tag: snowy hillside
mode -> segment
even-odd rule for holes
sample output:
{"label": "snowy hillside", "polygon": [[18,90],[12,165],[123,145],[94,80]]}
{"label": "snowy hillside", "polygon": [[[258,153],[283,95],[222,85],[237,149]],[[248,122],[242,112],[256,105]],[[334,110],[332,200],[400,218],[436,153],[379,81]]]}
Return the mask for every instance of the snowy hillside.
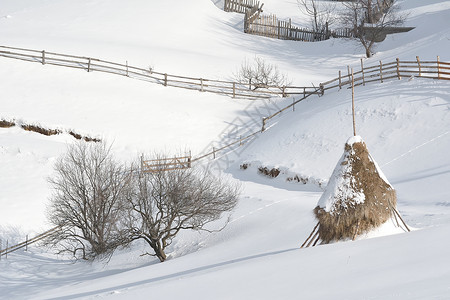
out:
{"label": "snowy hillside", "polygon": [[[0,261],[0,299],[123,299],[156,297],[195,299],[444,299],[450,298],[450,260],[448,254],[450,226],[450,156],[450,83],[443,80],[405,78],[356,87],[356,132],[363,137],[371,154],[397,192],[399,210],[408,224],[415,229],[412,233],[374,232],[370,237],[380,237],[302,249],[298,249],[316,223],[312,212],[351,132],[351,91],[345,88],[327,91],[323,97],[312,96],[273,120],[268,129],[245,147],[215,161],[204,161],[222,166],[225,175],[243,184],[243,192],[229,224],[223,231],[214,233],[183,232],[168,249],[169,259],[161,264],[154,257],[140,255],[148,250],[142,243],[116,253],[109,262],[73,262],[66,257],[55,256],[50,249],[31,247],[28,252],[18,251]],[[243,34],[243,15],[224,12],[218,0],[166,1],[70,0],[4,0],[0,6],[0,45],[45,50],[115,61],[178,75],[228,80],[244,60],[259,56],[287,72],[294,85],[316,86],[350,67],[358,69],[364,52],[349,41],[335,39],[316,43],[284,41]],[[235,124],[251,124],[251,130],[260,128],[262,111],[266,105],[280,107],[291,103],[292,99],[250,100],[167,87],[115,75],[38,64],[0,57],[0,119],[77,132],[81,134],[114,142],[114,152],[124,160],[134,159],[139,153],[164,150],[170,153],[189,151],[196,155],[225,139],[224,130]],[[19,242],[49,228],[45,213],[50,191],[46,178],[52,175],[54,161],[75,139],[67,133],[50,137],[16,128],[0,128],[0,238],[3,244]],[[404,0],[399,3],[409,15],[406,25],[417,27],[408,33],[389,35],[372,58],[363,60],[366,66],[398,58],[406,60],[435,60],[450,61],[450,0]],[[295,1],[263,0],[265,12],[305,24]],[[258,167],[277,168],[282,172],[276,179],[257,174]],[[285,180],[296,175],[308,181],[307,185]]]}

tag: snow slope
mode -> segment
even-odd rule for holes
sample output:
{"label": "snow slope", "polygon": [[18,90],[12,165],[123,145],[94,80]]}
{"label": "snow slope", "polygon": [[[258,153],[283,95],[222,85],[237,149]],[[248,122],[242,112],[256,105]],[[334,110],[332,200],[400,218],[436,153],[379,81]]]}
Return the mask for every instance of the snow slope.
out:
{"label": "snow slope", "polygon": [[[169,261],[160,264],[153,258],[139,255],[149,250],[140,244],[117,253],[110,262],[74,263],[66,258],[54,256],[50,250],[34,247],[27,252],[19,251],[0,261],[0,299],[90,299],[94,298],[145,299],[149,297],[215,299],[444,299],[450,296],[450,278],[447,235],[450,231],[450,160],[448,153],[450,142],[450,86],[448,82],[413,78],[367,85],[356,89],[357,133],[363,137],[372,155],[398,193],[398,208],[409,225],[422,230],[407,233],[298,250],[316,223],[311,212],[323,191],[316,183],[327,181],[351,133],[351,92],[346,89],[330,91],[322,97],[311,97],[272,122],[270,128],[245,148],[221,159],[228,175],[242,182],[244,190],[229,226],[223,231],[213,234],[185,232],[169,248]],[[289,73],[294,84],[307,85],[330,79],[349,65],[358,69],[363,52],[352,44],[341,40],[307,43],[275,40],[242,34],[242,15],[220,11],[220,1],[200,0],[187,1],[49,0],[4,0],[0,8],[0,44],[102,58],[180,75],[228,79],[244,59],[260,55]],[[114,152],[123,159],[132,159],[142,151],[165,150],[172,153],[189,150],[196,154],[224,138],[224,130],[237,121],[257,127],[264,102],[232,99],[222,96],[170,88],[112,75],[83,71],[0,58],[0,117],[53,128],[72,129],[82,134],[114,141]],[[45,179],[52,174],[52,163],[73,139],[69,134],[47,137],[16,128],[0,129],[0,238],[18,241],[46,229],[45,208],[50,192]],[[409,0],[400,2],[410,17],[407,25],[418,27],[409,33],[388,36],[373,58],[365,60],[366,65],[394,59],[414,60],[417,55],[422,59],[449,61],[450,31],[450,1],[440,0],[429,1]],[[283,17],[299,14],[294,1],[267,0],[264,8]],[[272,180],[257,174],[257,166],[278,167],[286,173]],[[311,180],[309,184],[286,182],[285,178],[297,174]],[[280,106],[292,100],[274,99],[268,104]],[[239,168],[244,162],[252,165],[246,171]]]}

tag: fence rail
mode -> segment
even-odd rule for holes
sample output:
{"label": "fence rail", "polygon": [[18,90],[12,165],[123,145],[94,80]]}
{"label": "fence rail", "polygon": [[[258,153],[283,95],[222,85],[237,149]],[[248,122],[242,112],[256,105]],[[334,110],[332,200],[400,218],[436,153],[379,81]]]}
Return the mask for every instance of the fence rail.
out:
{"label": "fence rail", "polygon": [[9,58],[38,63],[80,69],[90,72],[95,71],[119,75],[142,80],[166,86],[219,94],[230,96],[234,98],[245,98],[256,99],[276,97],[285,97],[308,94],[314,91],[314,87],[281,86],[272,86],[258,87],[251,83],[242,83],[229,81],[205,79],[206,78],[195,78],[158,72],[148,69],[136,67],[126,64],[117,63],[94,58],[49,52],[44,50],[37,50],[0,46],[0,57],[4,57]]}
{"label": "fence rail", "polygon": [[[361,58],[361,68],[353,73],[353,81],[355,86],[359,86],[374,82],[382,82],[395,79],[400,80],[404,78],[416,77],[439,80],[450,80],[450,62],[442,62],[438,56],[436,61],[423,61],[417,56],[415,61],[401,61],[397,58],[394,62],[384,63],[380,61],[378,65],[365,66]],[[217,148],[213,148],[208,152],[192,159],[192,163],[208,157],[215,159],[220,154],[224,154],[225,151],[230,152],[244,145],[252,140],[260,133],[266,131],[271,120],[285,112],[291,110],[295,110],[295,105],[313,95],[322,95],[327,91],[334,89],[341,89],[352,85],[351,67],[347,67],[346,74],[340,70],[337,77],[328,81],[321,83],[314,93],[303,95],[290,104],[266,117],[263,117],[261,121],[261,129],[244,135],[234,134],[240,138],[227,144]]]}
{"label": "fence rail", "polygon": [[[364,66],[362,58],[360,70],[351,72],[348,66],[346,75],[341,71],[338,72],[338,77],[322,83],[319,86],[314,92],[302,95],[299,99],[295,100],[290,104],[270,115],[262,118],[262,126],[261,130],[254,131],[243,136],[227,144],[217,148],[213,147],[211,151],[194,158],[190,156],[150,161],[144,161],[151,167],[152,164],[158,168],[162,165],[168,165],[178,167],[190,167],[192,163],[210,157],[215,159],[218,154],[222,153],[226,150],[230,152],[254,139],[258,134],[265,131],[269,121],[292,108],[294,110],[296,104],[315,94],[320,95],[331,89],[342,89],[343,87],[353,85],[358,86],[377,81],[382,83],[387,80],[396,79],[400,80],[404,77],[416,77],[440,80],[450,80],[450,62],[442,62],[438,56],[436,61],[423,61],[417,56],[415,61],[401,61],[397,58],[394,62],[385,63],[383,64],[381,60],[378,65]],[[31,244],[41,240],[58,231],[61,227],[55,227],[31,239],[16,245],[4,249],[0,249],[0,257],[7,254],[26,247]]]}
{"label": "fence rail", "polygon": [[251,9],[255,7],[262,8],[262,5],[260,5],[260,1],[254,0],[225,0],[224,3],[224,11],[229,12],[245,13],[248,9]]}
{"label": "fence rail", "polygon": [[16,251],[23,248],[27,248],[28,246],[44,239],[53,234],[61,229],[61,226],[57,226],[36,236],[30,239],[26,239],[26,241],[20,243],[12,246],[8,246],[4,249],[0,249],[0,257],[4,255],[7,257],[8,254]]}

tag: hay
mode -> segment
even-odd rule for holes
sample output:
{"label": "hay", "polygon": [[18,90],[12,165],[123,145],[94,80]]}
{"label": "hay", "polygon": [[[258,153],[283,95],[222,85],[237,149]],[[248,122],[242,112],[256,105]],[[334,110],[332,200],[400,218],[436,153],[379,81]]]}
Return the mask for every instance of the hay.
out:
{"label": "hay", "polygon": [[320,240],[324,243],[341,240],[352,239],[381,225],[391,218],[393,209],[396,205],[396,195],[395,191],[378,168],[370,155],[364,142],[357,136],[346,143],[344,154],[337,165],[327,188],[314,211],[316,217],[320,224],[318,229]]}

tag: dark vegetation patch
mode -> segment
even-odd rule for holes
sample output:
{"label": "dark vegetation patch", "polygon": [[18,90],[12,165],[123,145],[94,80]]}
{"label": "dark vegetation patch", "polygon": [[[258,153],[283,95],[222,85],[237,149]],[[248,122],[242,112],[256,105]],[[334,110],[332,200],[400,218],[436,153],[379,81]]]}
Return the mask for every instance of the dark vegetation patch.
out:
{"label": "dark vegetation patch", "polygon": [[[52,129],[44,128],[40,126],[27,124],[21,124],[20,127],[25,130],[27,131],[34,132],[44,135],[48,136],[57,135],[63,133],[63,131],[58,129]],[[74,132],[75,131],[69,131],[68,133],[78,140],[82,139],[87,142],[100,142],[101,140],[96,138],[92,138],[87,136],[83,136]],[[17,125],[15,122],[2,119],[0,119],[0,128],[9,128]]]}
{"label": "dark vegetation patch", "polygon": [[270,169],[266,167],[259,167],[258,170],[259,173],[269,177],[275,178],[282,172],[279,169],[275,168]]}
{"label": "dark vegetation patch", "polygon": [[62,133],[62,131],[57,129],[49,129],[34,125],[26,125],[24,124],[20,126],[24,129],[24,130],[39,133],[48,136],[57,135],[61,133]]}
{"label": "dark vegetation patch", "polygon": [[0,128],[9,128],[15,126],[15,124],[16,123],[12,122],[5,120],[0,120]]}
{"label": "dark vegetation patch", "polygon": [[242,170],[246,170],[250,165],[249,163],[245,163],[241,165],[240,166],[241,171]]}
{"label": "dark vegetation patch", "polygon": [[301,183],[300,182],[304,184],[307,184],[309,180],[307,179],[309,178],[304,178],[298,175],[296,175],[292,177],[288,177],[286,180],[289,182],[297,182]]}

